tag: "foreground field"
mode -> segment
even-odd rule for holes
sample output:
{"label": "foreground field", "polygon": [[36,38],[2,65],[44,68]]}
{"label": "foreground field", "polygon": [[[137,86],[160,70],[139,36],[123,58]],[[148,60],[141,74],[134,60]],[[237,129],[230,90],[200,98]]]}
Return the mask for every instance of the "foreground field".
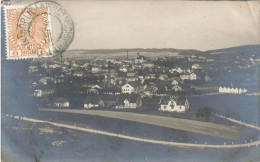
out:
{"label": "foreground field", "polygon": [[236,127],[232,126],[228,126],[212,123],[192,120],[161,116],[151,115],[141,114],[126,112],[103,111],[93,110],[88,110],[56,109],[45,109],[41,108],[40,111],[47,111],[62,112],[71,113],[82,114],[99,116],[103,117],[112,118],[131,121],[144,123],[159,126],[176,129],[195,133],[219,137],[227,139],[237,139],[240,137],[240,133]]}

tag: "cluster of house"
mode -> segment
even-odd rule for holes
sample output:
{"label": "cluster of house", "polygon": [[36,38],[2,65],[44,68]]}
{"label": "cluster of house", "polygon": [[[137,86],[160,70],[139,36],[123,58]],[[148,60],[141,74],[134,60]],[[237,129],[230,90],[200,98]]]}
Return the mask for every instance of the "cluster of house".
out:
{"label": "cluster of house", "polygon": [[[174,68],[155,64],[155,59],[150,59],[138,53],[136,58],[130,59],[128,57],[125,59],[106,59],[94,58],[96,59],[82,61],[66,60],[61,61],[57,60],[45,61],[38,64],[34,64],[29,67],[29,73],[34,73],[39,74],[31,85],[33,92],[33,96],[40,98],[51,97],[52,99],[52,106],[59,107],[71,107],[73,104],[70,97],[66,97],[56,94],[79,94],[85,97],[80,101],[84,108],[111,107],[117,109],[121,109],[125,108],[134,109],[143,108],[145,104],[154,107],[160,111],[164,111],[185,112],[189,107],[188,100],[184,97],[175,97],[185,92],[185,88],[184,84],[185,80],[197,80],[198,78],[194,71],[201,69],[200,64],[193,64],[190,68],[177,66]],[[144,98],[152,98],[156,95],[156,99],[148,101]],[[153,105],[149,104],[153,101]]]}
{"label": "cluster of house", "polygon": [[[121,94],[116,96],[98,95],[87,95],[84,100],[83,103],[83,107],[86,109],[104,108],[125,109],[142,109],[142,106],[145,104],[143,100],[145,100],[140,97],[140,95],[134,94]],[[163,96],[158,100],[159,101],[152,106],[157,107],[157,110],[161,111],[172,112],[179,112],[183,113],[187,111],[189,108],[189,103],[187,99],[188,98],[183,97],[173,96]],[[59,98],[54,98],[54,99],[53,103],[54,107],[65,108],[69,108],[70,106],[70,102],[69,100],[62,97],[57,97]]]}
{"label": "cluster of house", "polygon": [[210,58],[206,58],[202,56],[195,56],[194,54],[192,55],[188,58],[189,63],[190,62],[214,62],[214,59]]}
{"label": "cluster of house", "polygon": [[[128,109],[142,109],[146,106],[151,107],[160,111],[175,112],[186,112],[189,107],[189,103],[186,97],[179,97],[176,95],[170,95],[158,96],[155,98],[147,98],[149,99],[144,98],[139,94],[141,90],[139,86],[134,86],[133,83],[126,83],[119,89],[116,88],[102,89],[102,87],[95,85],[87,89],[86,93],[84,95],[83,103],[83,107],[87,109],[100,108]],[[69,98],[61,97],[56,97],[54,95],[53,104],[49,105],[56,107],[68,108],[71,106]],[[46,91],[37,92],[43,95],[47,95],[54,94],[52,90]],[[151,100],[154,100],[152,104],[151,105]]]}
{"label": "cluster of house", "polygon": [[238,94],[242,94],[247,92],[247,89],[237,88],[235,88],[231,87],[233,88],[227,87],[219,87],[219,93],[225,93]]}

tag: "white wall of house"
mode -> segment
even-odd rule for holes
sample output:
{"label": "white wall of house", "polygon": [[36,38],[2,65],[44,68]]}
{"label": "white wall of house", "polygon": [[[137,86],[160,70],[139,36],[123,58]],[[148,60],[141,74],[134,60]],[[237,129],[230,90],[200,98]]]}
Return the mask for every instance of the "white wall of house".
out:
{"label": "white wall of house", "polygon": [[54,106],[57,107],[69,107],[69,102],[58,102],[54,103]]}
{"label": "white wall of house", "polygon": [[89,108],[99,107],[99,105],[91,104],[92,103],[88,104],[84,104],[84,108],[90,109]]}
{"label": "white wall of house", "polygon": [[219,93],[224,93],[239,94],[246,93],[247,91],[248,90],[244,89],[238,88],[240,89],[236,88],[234,88],[226,87],[228,88],[224,87],[219,87]]}
{"label": "white wall of house", "polygon": [[185,105],[177,105],[175,101],[170,100],[168,103],[169,104],[161,104],[161,105],[158,110],[160,111],[175,112],[185,112],[187,108]]}
{"label": "white wall of house", "polygon": [[190,80],[197,80],[197,75],[193,73],[191,73],[190,76]]}
{"label": "white wall of house", "polygon": [[122,93],[127,94],[128,93],[129,94],[134,93],[134,87],[127,83],[127,85],[126,83],[123,87],[122,85],[121,91]]}

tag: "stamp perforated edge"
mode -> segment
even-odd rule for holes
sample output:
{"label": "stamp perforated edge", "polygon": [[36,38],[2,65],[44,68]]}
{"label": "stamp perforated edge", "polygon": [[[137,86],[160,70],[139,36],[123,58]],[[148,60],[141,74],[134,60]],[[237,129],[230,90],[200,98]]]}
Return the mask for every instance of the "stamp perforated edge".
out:
{"label": "stamp perforated edge", "polygon": [[53,57],[53,50],[52,35],[52,27],[50,13],[49,9],[48,11],[48,28],[50,32],[50,40],[49,38],[50,43],[50,47],[51,55],[47,56],[40,56],[42,57],[36,56],[23,56],[15,58],[9,57],[9,49],[8,32],[9,30],[7,20],[7,9],[15,9],[20,8],[24,9],[28,6],[24,5],[6,5],[3,7],[4,17],[3,15],[4,20],[3,21],[5,25],[4,24],[5,38],[5,46],[6,60],[18,60],[31,59],[45,57],[43,58]]}

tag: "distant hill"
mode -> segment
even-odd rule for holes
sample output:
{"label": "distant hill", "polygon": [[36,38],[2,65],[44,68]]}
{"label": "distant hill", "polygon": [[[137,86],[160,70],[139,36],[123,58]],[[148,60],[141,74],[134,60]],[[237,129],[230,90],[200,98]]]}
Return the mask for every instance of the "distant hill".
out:
{"label": "distant hill", "polygon": [[259,59],[260,57],[260,45],[244,45],[246,46],[241,46],[228,48],[222,49],[211,50],[203,52],[202,56],[203,55],[214,58],[215,57],[233,57],[240,56],[242,58],[251,58],[253,54],[254,55],[255,55],[254,59],[255,58]]}
{"label": "distant hill", "polygon": [[201,51],[189,49],[176,49],[172,48],[154,49],[155,48],[147,49],[138,48],[132,49],[103,49],[83,50],[68,50],[63,53],[63,57],[71,58],[88,59],[96,57],[103,58],[126,58],[127,56],[127,50],[128,50],[128,57],[131,58],[136,57],[136,56],[138,52],[142,55],[149,57],[163,57],[167,56],[186,55],[196,55],[203,56],[211,58],[222,57],[222,56],[229,57],[234,57],[238,55],[244,57],[248,58],[250,54],[250,58],[254,53],[256,57],[260,57],[259,55],[260,51],[260,45],[247,45],[245,46],[241,46],[229,48],[212,50],[205,51]]}

